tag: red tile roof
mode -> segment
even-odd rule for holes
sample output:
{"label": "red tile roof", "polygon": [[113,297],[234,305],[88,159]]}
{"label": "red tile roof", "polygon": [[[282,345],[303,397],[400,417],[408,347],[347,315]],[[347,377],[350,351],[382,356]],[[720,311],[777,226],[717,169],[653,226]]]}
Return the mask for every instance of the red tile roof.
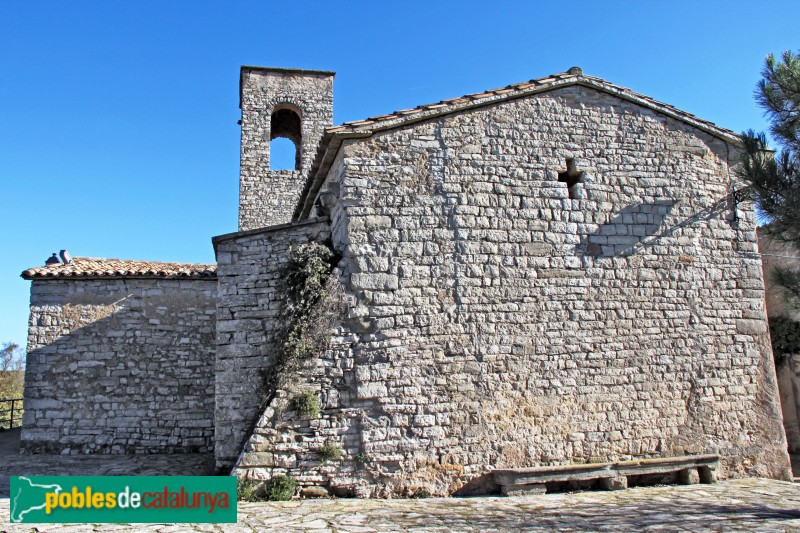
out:
{"label": "red tile roof", "polygon": [[60,263],[52,265],[30,268],[21,273],[21,277],[27,280],[93,278],[154,278],[179,279],[216,278],[216,264],[199,264],[128,260],[99,258],[76,257],[68,264]]}

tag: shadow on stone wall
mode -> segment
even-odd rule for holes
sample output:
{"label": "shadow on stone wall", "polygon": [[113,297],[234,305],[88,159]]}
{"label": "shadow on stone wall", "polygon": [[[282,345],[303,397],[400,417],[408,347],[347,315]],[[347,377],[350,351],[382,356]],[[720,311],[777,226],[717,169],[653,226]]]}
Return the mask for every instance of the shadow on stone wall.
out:
{"label": "shadow on stone wall", "polygon": [[641,250],[643,246],[663,236],[662,228],[664,221],[677,202],[673,200],[664,200],[651,203],[637,203],[631,204],[614,214],[606,223],[599,226],[596,231],[583,238],[577,248],[586,255],[597,257],[610,257],[629,256]]}
{"label": "shadow on stone wall", "polygon": [[73,298],[55,288],[45,288],[40,304],[32,306],[35,333],[31,340],[40,346],[29,351],[26,375],[22,444],[22,453],[100,453],[104,454],[209,452],[213,450],[214,347],[215,331],[214,315],[206,311],[215,309],[214,299],[204,294],[182,293],[150,296],[150,287],[139,287],[123,292],[112,290],[96,294],[80,293]]}
{"label": "shadow on stone wall", "polygon": [[660,239],[671,236],[679,229],[700,222],[707,222],[715,218],[724,217],[731,207],[729,198],[724,198],[669,227],[664,225],[665,221],[670,215],[678,202],[672,199],[655,201],[650,203],[634,203],[613,214],[609,221],[599,226],[596,231],[582,238],[575,250],[583,255],[598,257],[623,257],[632,255],[659,243]]}

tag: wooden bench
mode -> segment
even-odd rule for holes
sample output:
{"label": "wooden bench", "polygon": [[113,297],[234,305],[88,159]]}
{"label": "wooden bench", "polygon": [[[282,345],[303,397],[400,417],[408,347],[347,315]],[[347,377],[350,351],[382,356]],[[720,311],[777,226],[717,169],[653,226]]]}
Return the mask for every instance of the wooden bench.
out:
{"label": "wooden bench", "polygon": [[663,458],[645,459],[608,463],[577,464],[560,466],[492,470],[494,480],[500,487],[504,495],[513,496],[546,493],[546,483],[577,481],[598,481],[601,488],[608,490],[622,490],[627,488],[628,484],[627,476],[634,476],[677,473],[679,482],[683,484],[716,483],[716,473],[719,463],[719,455],[697,455]]}

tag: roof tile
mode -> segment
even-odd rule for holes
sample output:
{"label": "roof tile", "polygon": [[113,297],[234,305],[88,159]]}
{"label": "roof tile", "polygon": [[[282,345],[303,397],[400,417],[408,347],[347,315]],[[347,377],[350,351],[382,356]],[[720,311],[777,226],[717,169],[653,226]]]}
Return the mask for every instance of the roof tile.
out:
{"label": "roof tile", "polygon": [[601,78],[584,74],[558,73],[546,77],[509,85],[503,88],[486,91],[443,100],[437,103],[418,106],[412,109],[407,109],[358,121],[346,122],[338,126],[329,127],[325,130],[329,133],[339,133],[360,131],[381,125],[402,117],[408,117],[430,111],[450,107],[454,107],[497,96],[513,96],[513,93],[533,88],[541,88],[546,89],[548,85],[559,85],[565,80],[585,80],[620,93],[626,94],[666,110],[673,111],[678,115],[697,122],[729,136],[736,136],[735,133],[719,127],[711,122],[698,118],[691,114],[642,94],[637,93],[628,88],[612,84]]}
{"label": "roof tile", "polygon": [[216,264],[199,264],[144,261],[81,257],[75,257],[69,264],[59,263],[53,265],[31,268],[24,271],[21,276],[27,280],[84,278],[153,277],[171,279],[179,278],[181,279],[216,278]]}

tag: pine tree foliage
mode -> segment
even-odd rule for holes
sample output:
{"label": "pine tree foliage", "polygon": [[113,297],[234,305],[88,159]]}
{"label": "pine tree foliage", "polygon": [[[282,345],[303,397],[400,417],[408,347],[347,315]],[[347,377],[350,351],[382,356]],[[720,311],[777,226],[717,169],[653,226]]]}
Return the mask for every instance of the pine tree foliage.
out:
{"label": "pine tree foliage", "polygon": [[[800,250],[800,56],[786,50],[778,61],[772,54],[767,57],[761,73],[763,79],[758,83],[755,93],[756,102],[763,108],[770,123],[770,134],[780,148],[777,152],[770,149],[764,133],[755,133],[752,129],[744,133],[745,155],[740,175],[749,185],[753,198],[761,212],[770,222],[764,229],[767,235],[777,240],[790,243]],[[800,270],[777,269],[774,281],[788,289],[788,296],[800,299]]]}

